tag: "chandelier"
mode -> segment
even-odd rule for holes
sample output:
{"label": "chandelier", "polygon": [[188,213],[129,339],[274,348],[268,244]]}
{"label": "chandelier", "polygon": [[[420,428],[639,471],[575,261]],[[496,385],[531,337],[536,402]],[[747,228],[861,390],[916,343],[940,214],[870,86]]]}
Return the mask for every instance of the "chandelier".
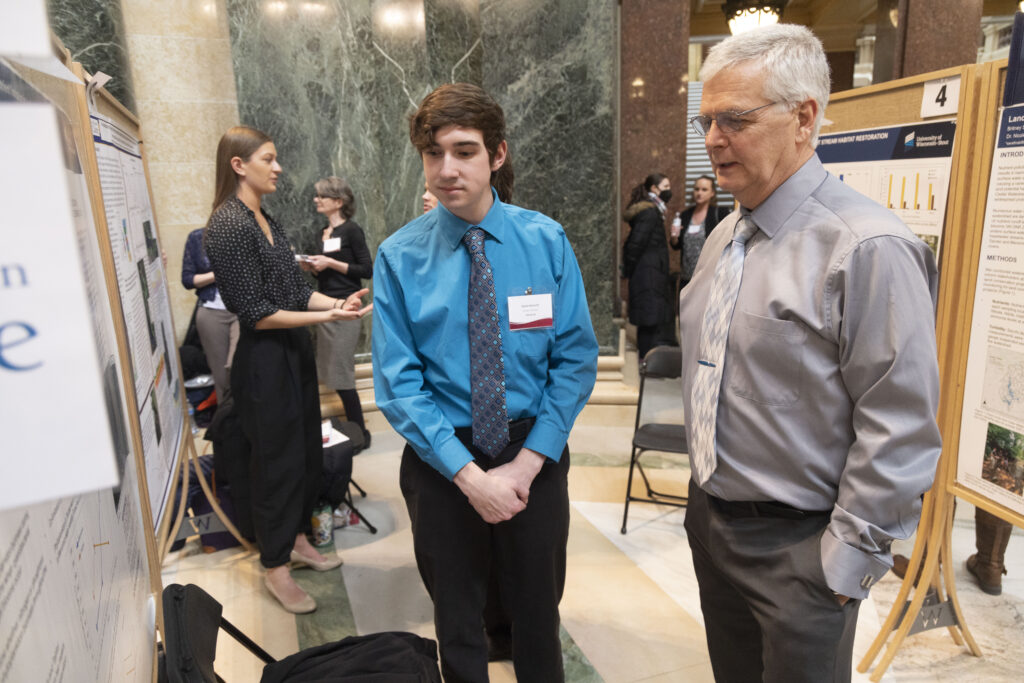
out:
{"label": "chandelier", "polygon": [[736,35],[752,29],[777,23],[788,0],[725,0],[722,6],[722,10],[726,17],[731,34]]}

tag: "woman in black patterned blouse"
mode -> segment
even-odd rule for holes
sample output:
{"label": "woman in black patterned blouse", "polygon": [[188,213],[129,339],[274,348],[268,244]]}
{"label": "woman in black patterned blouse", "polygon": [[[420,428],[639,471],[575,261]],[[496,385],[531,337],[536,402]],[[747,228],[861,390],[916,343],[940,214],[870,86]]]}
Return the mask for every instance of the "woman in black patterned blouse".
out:
{"label": "woman in black patterned blouse", "polygon": [[273,141],[262,132],[242,125],[226,131],[217,148],[215,206],[205,233],[205,245],[224,303],[240,319],[241,331],[231,373],[231,387],[244,432],[251,445],[251,473],[254,529],[269,592],[291,613],[313,612],[317,604],[291,579],[288,561],[301,562],[321,571],[338,567],[342,558],[321,556],[306,539],[322,467],[322,450],[318,385],[310,336],[304,326],[335,320],[354,320],[371,311],[372,304],[362,308],[361,297],[369,292],[365,288],[341,300],[314,291],[303,278],[281,227],[261,209],[261,196],[274,192],[281,171]]}

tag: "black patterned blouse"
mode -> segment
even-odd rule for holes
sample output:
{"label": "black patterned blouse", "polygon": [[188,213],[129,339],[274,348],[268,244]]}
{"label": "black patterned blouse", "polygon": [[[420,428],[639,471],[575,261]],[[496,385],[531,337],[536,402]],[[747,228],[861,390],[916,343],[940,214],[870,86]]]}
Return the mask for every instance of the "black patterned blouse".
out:
{"label": "black patterned blouse", "polygon": [[258,321],[280,310],[305,311],[313,291],[301,273],[283,230],[274,219],[264,212],[274,240],[272,246],[262,231],[253,212],[236,196],[225,202],[211,217],[204,236],[205,249],[212,266],[222,298],[228,310],[236,314],[243,325],[253,329]]}

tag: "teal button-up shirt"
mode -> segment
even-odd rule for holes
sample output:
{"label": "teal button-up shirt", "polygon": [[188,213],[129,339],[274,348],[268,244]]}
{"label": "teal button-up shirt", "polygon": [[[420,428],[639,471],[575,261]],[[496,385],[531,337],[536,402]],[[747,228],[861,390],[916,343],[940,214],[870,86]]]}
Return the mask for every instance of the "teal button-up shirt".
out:
{"label": "teal button-up shirt", "polygon": [[[380,244],[374,275],[373,367],[376,404],[392,425],[426,462],[450,479],[474,458],[454,434],[455,428],[472,425],[467,310],[470,261],[461,238],[471,226],[441,206],[409,223]],[[544,215],[500,202],[495,193],[492,207],[479,226],[486,232],[485,250],[492,267],[499,314],[509,420],[535,416],[536,421],[524,445],[555,461],[559,460],[575,418],[590,396],[596,377],[598,345],[592,327],[580,270],[562,227]],[[509,331],[508,296],[551,294],[554,320],[551,328]]]}

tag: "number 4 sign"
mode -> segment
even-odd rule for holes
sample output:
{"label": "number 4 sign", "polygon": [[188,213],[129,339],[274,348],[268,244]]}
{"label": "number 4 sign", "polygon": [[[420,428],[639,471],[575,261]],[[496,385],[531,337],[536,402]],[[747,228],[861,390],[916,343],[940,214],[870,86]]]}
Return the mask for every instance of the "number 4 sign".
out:
{"label": "number 4 sign", "polygon": [[960,76],[946,78],[929,81],[924,84],[920,117],[925,118],[955,114],[958,110],[960,86]]}

